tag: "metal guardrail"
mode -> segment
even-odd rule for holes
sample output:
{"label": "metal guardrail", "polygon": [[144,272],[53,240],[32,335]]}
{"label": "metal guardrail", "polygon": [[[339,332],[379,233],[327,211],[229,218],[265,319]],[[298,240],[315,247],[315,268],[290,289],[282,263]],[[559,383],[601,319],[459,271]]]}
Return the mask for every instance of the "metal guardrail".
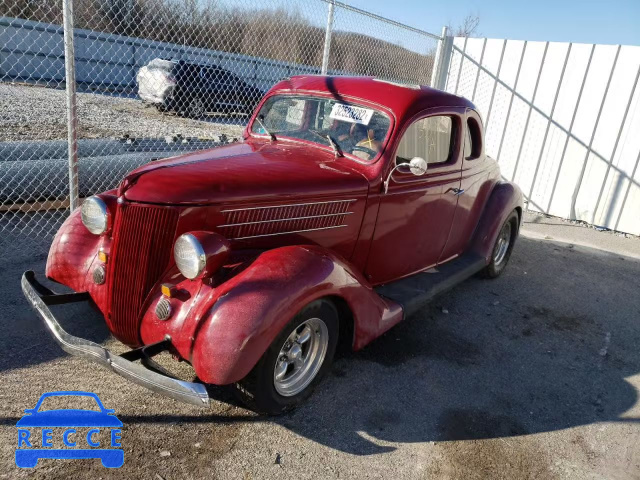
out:
{"label": "metal guardrail", "polygon": [[[0,186],[0,211],[23,211],[35,202],[49,202],[68,199],[69,192],[66,180],[68,161],[68,144],[62,140],[43,142],[12,142],[0,143],[0,168],[8,180]],[[165,139],[79,140],[78,145],[78,154],[82,159],[78,166],[79,197],[84,197],[116,187],[125,175],[136,168],[152,161],[219,146],[230,142],[226,137],[216,140],[204,140],[178,137]]]}

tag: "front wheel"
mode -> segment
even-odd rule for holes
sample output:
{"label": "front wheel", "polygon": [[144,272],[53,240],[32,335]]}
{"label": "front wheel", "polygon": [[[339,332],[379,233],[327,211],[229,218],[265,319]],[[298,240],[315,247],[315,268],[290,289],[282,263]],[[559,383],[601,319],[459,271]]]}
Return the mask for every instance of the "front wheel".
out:
{"label": "front wheel", "polygon": [[518,231],[518,213],[514,210],[504,223],[499,233],[494,246],[490,262],[480,274],[486,278],[496,278],[503,272],[510,258],[517,235]]}
{"label": "front wheel", "polygon": [[265,352],[257,364],[247,376],[235,385],[236,394],[250,408],[261,413],[278,414],[295,407],[309,396],[330,367],[336,348],[338,337],[338,314],[333,304],[324,298],[310,303],[305,307],[287,324]]}

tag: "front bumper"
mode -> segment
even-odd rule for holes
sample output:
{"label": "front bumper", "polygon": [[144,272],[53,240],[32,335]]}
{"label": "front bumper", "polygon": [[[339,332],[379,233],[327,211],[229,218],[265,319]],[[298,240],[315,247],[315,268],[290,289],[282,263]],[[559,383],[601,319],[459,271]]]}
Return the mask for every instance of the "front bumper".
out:
{"label": "front bumper", "polygon": [[[101,365],[137,384],[180,401],[203,407],[208,406],[210,400],[205,386],[199,383],[187,382],[174,378],[151,360],[150,356],[167,349],[169,342],[167,341],[133,350],[120,355],[116,355],[103,347],[91,341],[70,335],[61,327],[47,305],[57,305],[89,300],[89,296],[87,292],[64,294],[56,294],[38,282],[33,271],[28,271],[23,274],[21,282],[23,293],[34,309],[40,316],[54,338],[60,345],[62,349],[71,354],[84,357]],[[138,359],[151,366],[153,370],[132,361]]]}

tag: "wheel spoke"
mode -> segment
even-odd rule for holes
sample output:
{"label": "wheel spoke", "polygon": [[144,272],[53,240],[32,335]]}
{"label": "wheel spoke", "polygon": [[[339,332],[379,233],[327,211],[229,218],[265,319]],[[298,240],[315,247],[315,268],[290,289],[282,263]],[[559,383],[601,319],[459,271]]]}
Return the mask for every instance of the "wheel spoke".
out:
{"label": "wheel spoke", "polygon": [[300,356],[293,360],[294,368],[299,369],[303,367],[304,365],[304,359]]}
{"label": "wheel spoke", "polygon": [[307,324],[299,335],[297,341],[301,345],[305,343],[311,338],[312,332],[311,328],[310,328]]}
{"label": "wheel spoke", "polygon": [[283,379],[286,374],[289,364],[289,363],[286,359],[282,359],[280,360],[279,360],[276,366],[275,373],[275,379],[279,381]]}

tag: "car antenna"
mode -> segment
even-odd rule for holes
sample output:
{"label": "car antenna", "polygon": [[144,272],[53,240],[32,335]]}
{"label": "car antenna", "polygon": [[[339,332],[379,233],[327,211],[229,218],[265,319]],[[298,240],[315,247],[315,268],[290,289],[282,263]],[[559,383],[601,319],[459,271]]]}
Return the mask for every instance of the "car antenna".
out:
{"label": "car antenna", "polygon": [[268,135],[269,134],[272,140],[272,141],[276,141],[277,139],[274,133],[270,132],[264,124],[262,120],[265,117],[262,115],[260,115],[256,117],[256,120],[265,131]]}

